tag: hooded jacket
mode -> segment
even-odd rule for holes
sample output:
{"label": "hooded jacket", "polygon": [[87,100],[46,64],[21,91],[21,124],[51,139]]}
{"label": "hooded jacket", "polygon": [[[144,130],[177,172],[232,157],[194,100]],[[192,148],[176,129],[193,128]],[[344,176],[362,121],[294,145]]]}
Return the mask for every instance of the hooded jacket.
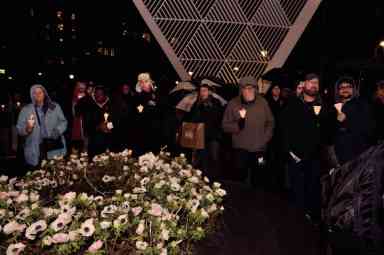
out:
{"label": "hooded jacket", "polygon": [[[64,156],[66,153],[66,147],[63,135],[67,128],[67,121],[60,106],[51,100],[45,88],[41,85],[37,84],[32,86],[30,90],[31,103],[23,107],[19,115],[17,123],[17,131],[19,135],[25,137],[24,154],[26,163],[32,166],[38,166],[40,158],[40,145],[44,137],[42,137],[42,131],[38,121],[38,117],[36,114],[36,103],[33,96],[34,90],[38,88],[42,89],[45,95],[45,100],[42,109],[44,113],[42,121],[44,121],[45,127],[45,131],[47,138],[54,138],[61,137],[64,147],[61,149],[49,151],[46,158],[51,159],[56,156]],[[28,120],[31,116],[33,114],[35,121],[35,125],[31,133],[27,133],[26,129]]]}
{"label": "hooded jacket", "polygon": [[[264,152],[267,144],[272,139],[274,124],[274,117],[265,99],[256,93],[254,101],[249,103],[244,102],[241,96],[236,97],[229,102],[224,114],[222,124],[224,132],[231,133],[232,137],[232,144],[235,149],[242,149],[251,152]],[[245,123],[240,124],[241,120],[239,110],[244,107],[247,111],[245,121]]]}
{"label": "hooded jacket", "polygon": [[[353,93],[352,98],[343,104],[341,111],[346,115],[346,119],[342,122],[337,121],[334,140],[336,156],[341,164],[351,160],[356,157],[372,145],[372,134],[374,130],[374,120],[372,111],[368,103],[358,97],[358,90],[353,82],[347,81],[353,85]],[[341,101],[338,93],[340,84],[346,81],[345,79],[340,79],[335,85],[335,102],[338,103]]]}

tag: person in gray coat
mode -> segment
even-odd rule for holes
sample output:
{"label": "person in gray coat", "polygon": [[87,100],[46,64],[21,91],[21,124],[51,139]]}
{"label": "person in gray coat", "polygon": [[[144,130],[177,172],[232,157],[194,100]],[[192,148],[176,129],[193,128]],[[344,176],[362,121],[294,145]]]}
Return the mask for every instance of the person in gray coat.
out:
{"label": "person in gray coat", "polygon": [[37,84],[32,86],[30,90],[31,101],[33,102],[23,107],[19,115],[17,123],[17,131],[19,135],[25,137],[24,149],[24,153],[26,164],[31,167],[34,167],[38,166],[43,158],[53,159],[56,156],[64,156],[66,153],[66,148],[65,141],[63,134],[67,128],[67,121],[60,106],[51,100],[45,88],[41,85]]}
{"label": "person in gray coat", "polygon": [[248,176],[248,169],[251,168],[251,181],[253,185],[260,185],[266,173],[263,173],[265,161],[264,156],[267,144],[272,138],[274,126],[274,117],[267,102],[262,96],[257,94],[257,80],[253,77],[250,76],[240,79],[240,95],[230,101],[225,111],[222,123],[224,132],[232,134],[232,146],[234,149],[234,160],[236,180],[241,181],[245,181]]}

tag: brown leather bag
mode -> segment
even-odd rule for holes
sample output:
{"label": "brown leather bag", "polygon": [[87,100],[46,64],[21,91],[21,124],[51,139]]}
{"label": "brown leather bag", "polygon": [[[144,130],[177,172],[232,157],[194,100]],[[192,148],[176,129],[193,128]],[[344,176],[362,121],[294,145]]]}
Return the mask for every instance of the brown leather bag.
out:
{"label": "brown leather bag", "polygon": [[205,147],[205,138],[204,123],[199,123],[183,122],[182,126],[182,130],[180,140],[180,145],[185,148],[198,149],[204,149]]}

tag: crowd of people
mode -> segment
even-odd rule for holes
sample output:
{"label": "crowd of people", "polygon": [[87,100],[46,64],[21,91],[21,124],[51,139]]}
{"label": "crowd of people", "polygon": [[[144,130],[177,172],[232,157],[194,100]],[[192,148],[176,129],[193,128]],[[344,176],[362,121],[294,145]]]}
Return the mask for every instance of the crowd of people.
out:
{"label": "crowd of people", "polygon": [[[52,101],[46,89],[41,85],[33,85],[30,90],[31,104],[21,104],[19,99],[13,100],[14,107],[13,124],[19,138],[16,150],[29,169],[37,168],[42,159],[72,153],[87,152],[90,158],[106,151],[120,151],[130,147],[136,156],[151,151],[156,152],[165,146],[173,153],[185,152],[195,166],[203,170],[206,175],[214,179],[223,178],[223,168],[230,168],[231,178],[243,182],[248,182],[255,187],[266,186],[284,190],[289,185],[294,203],[312,220],[320,219],[320,179],[322,174],[330,170],[356,158],[368,148],[384,140],[384,81],[377,82],[375,91],[371,98],[362,98],[353,78],[344,76],[335,83],[334,96],[324,95],[320,92],[320,77],[314,73],[308,73],[302,80],[298,81],[294,90],[289,91],[281,84],[274,81],[264,95],[259,93],[258,82],[253,76],[243,77],[239,82],[239,94],[228,102],[216,94],[215,86],[205,80],[194,85],[196,97],[187,110],[169,104],[170,99],[160,98],[149,73],[141,73],[135,86],[124,82],[110,97],[106,87],[80,80],[76,82],[71,99],[60,103]],[[179,140],[184,122],[204,123],[204,147],[199,149],[188,149],[180,146]],[[186,94],[180,93],[182,99]]]}

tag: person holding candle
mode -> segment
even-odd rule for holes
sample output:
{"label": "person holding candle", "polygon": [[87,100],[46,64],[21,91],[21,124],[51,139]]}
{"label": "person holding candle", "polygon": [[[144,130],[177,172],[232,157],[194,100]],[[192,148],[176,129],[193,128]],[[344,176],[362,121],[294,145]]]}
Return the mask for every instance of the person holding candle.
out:
{"label": "person holding candle", "polygon": [[374,122],[372,110],[367,102],[358,96],[359,92],[352,77],[343,76],[335,83],[335,108],[337,111],[337,121],[335,139],[335,153],[340,164],[343,164],[355,158],[363,152],[373,144],[373,140]]}
{"label": "person holding candle", "polygon": [[320,220],[320,193],[320,155],[321,149],[325,146],[330,145],[332,141],[331,136],[335,120],[335,111],[330,107],[324,104],[319,93],[319,87],[320,77],[314,73],[308,73],[305,77],[304,85],[302,94],[297,97],[292,97],[283,110],[280,119],[283,148],[288,161],[288,176],[292,191],[292,197],[297,207],[302,210],[307,218],[317,221]]}
{"label": "person holding candle", "polygon": [[66,146],[63,134],[67,128],[67,121],[59,104],[51,100],[45,88],[41,84],[36,84],[30,88],[31,103],[23,107],[18,117],[16,128],[19,135],[25,137],[24,150],[24,156],[27,165],[34,168],[37,167],[43,158],[51,159],[56,156],[64,156],[66,153]]}
{"label": "person holding candle", "polygon": [[111,107],[109,98],[106,93],[106,89],[102,86],[96,86],[92,98],[92,100],[87,107],[84,118],[86,123],[85,124],[86,132],[88,135],[88,153],[90,161],[94,156],[105,152],[106,150],[111,149],[112,139],[112,134],[113,128]]}

